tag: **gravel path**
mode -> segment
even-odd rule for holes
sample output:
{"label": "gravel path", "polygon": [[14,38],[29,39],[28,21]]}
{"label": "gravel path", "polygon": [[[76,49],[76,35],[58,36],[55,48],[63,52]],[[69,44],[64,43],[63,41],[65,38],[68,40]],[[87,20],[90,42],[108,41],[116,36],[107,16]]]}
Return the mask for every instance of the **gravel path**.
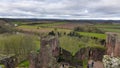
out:
{"label": "gravel path", "polygon": [[99,61],[95,61],[97,62],[94,62],[94,67],[92,68],[104,68],[103,63]]}

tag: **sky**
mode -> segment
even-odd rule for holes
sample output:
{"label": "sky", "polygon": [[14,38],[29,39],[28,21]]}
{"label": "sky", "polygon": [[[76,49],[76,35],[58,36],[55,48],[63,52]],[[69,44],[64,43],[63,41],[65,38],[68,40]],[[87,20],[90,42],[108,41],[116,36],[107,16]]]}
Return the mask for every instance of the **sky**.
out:
{"label": "sky", "polygon": [[0,18],[34,18],[47,19],[45,18],[50,19],[119,19],[120,21],[120,0],[0,0]]}

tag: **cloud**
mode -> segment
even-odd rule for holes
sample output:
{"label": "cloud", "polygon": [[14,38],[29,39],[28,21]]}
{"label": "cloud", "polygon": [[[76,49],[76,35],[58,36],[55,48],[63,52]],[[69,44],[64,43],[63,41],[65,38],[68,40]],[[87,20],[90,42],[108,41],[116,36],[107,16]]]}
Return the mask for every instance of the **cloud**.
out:
{"label": "cloud", "polygon": [[0,5],[0,17],[4,17],[19,18],[52,18],[69,19],[73,19],[90,18],[120,18],[120,4],[119,6],[120,0],[1,0]]}

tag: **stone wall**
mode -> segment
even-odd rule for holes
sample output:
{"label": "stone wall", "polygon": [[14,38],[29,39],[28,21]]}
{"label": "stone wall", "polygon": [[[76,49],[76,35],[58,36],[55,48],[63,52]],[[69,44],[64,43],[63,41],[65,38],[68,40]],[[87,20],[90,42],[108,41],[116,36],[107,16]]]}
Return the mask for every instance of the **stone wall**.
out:
{"label": "stone wall", "polygon": [[107,55],[111,56],[114,57],[112,56],[118,57],[119,56],[120,58],[120,38],[119,34],[115,33],[109,33],[111,32],[105,34],[107,34],[106,42],[107,52],[106,50]]}
{"label": "stone wall", "polygon": [[30,54],[30,68],[59,68],[56,66],[60,66],[57,64],[57,56],[59,56],[59,52],[60,54],[59,49],[60,49],[58,45],[59,42],[58,42],[57,38],[53,37],[43,37],[45,38],[41,38],[41,41],[40,52],[35,54],[36,53]]}
{"label": "stone wall", "polygon": [[82,66],[82,61],[87,58],[90,59],[88,58],[93,58],[91,59],[98,61],[102,61],[103,56],[105,53],[105,49],[101,49],[100,47],[88,47],[82,48],[74,55],[73,55],[69,52],[66,50],[59,47],[59,43],[58,38],[54,37],[55,36],[49,37],[50,36],[41,38],[40,52],[36,53],[32,52],[29,56],[30,62],[30,67],[28,68],[60,68],[60,64],[61,62],[63,63],[67,63],[68,65],[75,66],[75,67],[78,66]]}
{"label": "stone wall", "polygon": [[84,60],[85,58],[92,59],[96,61],[102,61],[103,55],[105,55],[105,49],[103,49],[95,47],[85,47],[87,48],[83,48],[78,51],[75,55],[75,57],[79,60]]}
{"label": "stone wall", "polygon": [[17,59],[15,56],[6,56],[8,57],[4,57],[1,61],[0,59],[0,63],[4,64],[5,68],[15,68],[17,65],[18,64]]}

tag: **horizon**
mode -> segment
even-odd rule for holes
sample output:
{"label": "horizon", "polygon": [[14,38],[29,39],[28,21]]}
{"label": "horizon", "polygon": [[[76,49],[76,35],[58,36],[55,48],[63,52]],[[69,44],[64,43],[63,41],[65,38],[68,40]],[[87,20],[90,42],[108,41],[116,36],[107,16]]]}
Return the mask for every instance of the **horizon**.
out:
{"label": "horizon", "polygon": [[41,19],[50,20],[55,20],[53,19],[58,20],[120,20],[120,18],[85,18],[73,19],[73,18],[71,19],[67,18],[69,19],[63,18],[65,19],[61,18],[26,18],[28,17],[24,18],[25,17],[21,18],[16,18],[18,17],[14,18],[11,18],[13,17],[9,18],[10,17],[3,18],[0,17],[0,19],[40,19],[43,20]]}

